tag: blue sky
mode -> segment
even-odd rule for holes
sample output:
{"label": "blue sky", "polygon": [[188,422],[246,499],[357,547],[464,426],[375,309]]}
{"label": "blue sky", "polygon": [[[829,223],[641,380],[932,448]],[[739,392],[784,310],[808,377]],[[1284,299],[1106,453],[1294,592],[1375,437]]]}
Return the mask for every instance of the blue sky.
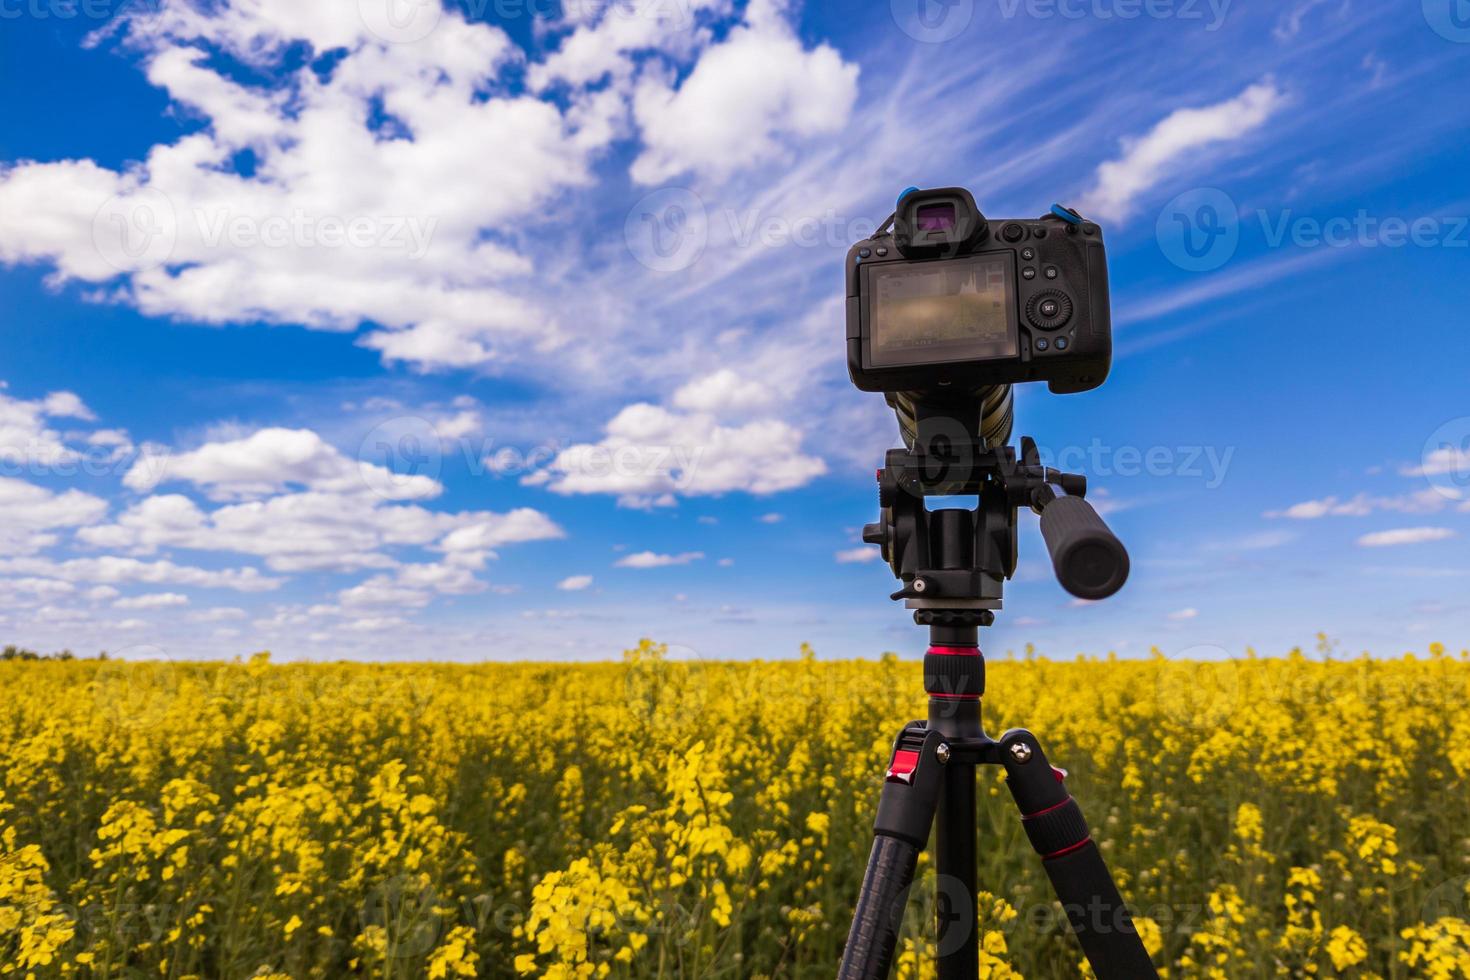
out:
{"label": "blue sky", "polygon": [[1080,606],[1055,585],[1032,518],[990,649],[1190,656],[1281,652],[1325,630],[1352,653],[1465,646],[1470,617],[1470,407],[1466,339],[1470,14],[1462,0],[1402,5],[1104,0],[909,0],[857,5],[671,0],[615,4],[511,1],[209,4],[28,0],[0,9],[0,67],[11,95],[0,110],[0,502],[0,632],[7,642],[134,655],[501,659],[607,657],[649,635],[690,656],[790,656],[804,640],[829,657],[918,650],[925,637],[887,597],[892,578],[856,537],[876,509],[872,473],[897,431],[880,398],[850,389],[843,364],[840,266],[847,243],[884,219],[899,188],[964,184],[991,216],[1032,216],[1065,201],[1104,224],[1110,247],[1117,354],[1110,382],[1081,396],[1019,391],[1017,425],[1061,464],[1082,468],[1135,561],[1131,583],[1110,601]]}

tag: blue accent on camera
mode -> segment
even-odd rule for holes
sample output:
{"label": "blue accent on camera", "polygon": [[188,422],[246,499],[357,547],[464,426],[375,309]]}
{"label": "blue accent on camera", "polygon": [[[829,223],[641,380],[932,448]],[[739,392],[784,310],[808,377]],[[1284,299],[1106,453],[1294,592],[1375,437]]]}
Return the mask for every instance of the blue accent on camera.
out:
{"label": "blue accent on camera", "polygon": [[1083,219],[1066,208],[1059,204],[1053,204],[1050,210],[1052,214],[1072,224],[1080,224]]}
{"label": "blue accent on camera", "polygon": [[913,186],[909,186],[898,195],[896,202],[896,208],[902,205],[903,200],[910,194],[918,191],[920,188]]}

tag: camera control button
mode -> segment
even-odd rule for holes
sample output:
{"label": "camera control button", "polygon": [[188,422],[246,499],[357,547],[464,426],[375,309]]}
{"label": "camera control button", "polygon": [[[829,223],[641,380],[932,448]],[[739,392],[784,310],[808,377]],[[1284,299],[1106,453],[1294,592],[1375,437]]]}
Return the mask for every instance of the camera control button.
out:
{"label": "camera control button", "polygon": [[1048,340],[1043,337],[1036,340],[1034,346],[1037,351],[1042,352],[1048,350],[1049,344]]}
{"label": "camera control button", "polygon": [[1036,276],[1036,272],[1035,268],[1029,267],[1022,268],[1022,277],[1027,280],[1033,280]]}
{"label": "camera control button", "polygon": [[1035,259],[1035,249],[1030,246],[1023,248],[1020,254],[1022,259],[1026,261],[1030,261]]}
{"label": "camera control button", "polygon": [[888,249],[885,247],[880,247],[876,249],[876,255],[880,257],[885,257],[888,253]]}
{"label": "camera control button", "polygon": [[1043,271],[1044,277],[1049,280],[1055,280],[1059,274],[1058,269],[1054,266],[1046,266]]}
{"label": "camera control button", "polygon": [[869,257],[872,253],[870,249],[865,247],[865,248],[860,249],[858,253],[860,258],[865,258]]}
{"label": "camera control button", "polygon": [[1020,224],[1011,222],[1004,225],[1001,232],[1002,238],[1009,242],[1016,242],[1021,240],[1025,234],[1024,228]]}
{"label": "camera control button", "polygon": [[1031,325],[1039,329],[1048,330],[1056,329],[1066,323],[1072,314],[1073,307],[1072,300],[1065,294],[1057,290],[1049,290],[1037,294],[1031,298],[1026,307],[1026,316]]}
{"label": "camera control button", "polygon": [[1058,337],[1055,342],[1055,346],[1058,351],[1066,350],[1068,346],[1068,340],[1064,337]]}

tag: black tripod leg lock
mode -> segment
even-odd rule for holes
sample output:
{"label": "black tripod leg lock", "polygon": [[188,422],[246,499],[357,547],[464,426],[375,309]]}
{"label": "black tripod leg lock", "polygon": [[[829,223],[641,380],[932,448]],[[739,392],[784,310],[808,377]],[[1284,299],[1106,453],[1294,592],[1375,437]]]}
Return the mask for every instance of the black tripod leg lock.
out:
{"label": "black tripod leg lock", "polygon": [[920,849],[925,847],[931,830],[941,782],[943,763],[940,758],[944,737],[921,722],[913,722],[904,728],[896,740],[881,794],[874,826],[875,835],[899,838]]}
{"label": "black tripod leg lock", "polygon": [[1050,765],[1035,737],[1027,731],[1011,731],[1002,737],[1000,755],[1007,772],[1007,784],[1022,815],[1023,826],[1033,847],[1044,860],[1061,856],[1084,845],[1091,840],[1090,831],[1078,803],[1070,796],[1063,782],[1065,772]]}
{"label": "black tripod leg lock", "polygon": [[944,738],[921,722],[913,722],[900,733],[887,768],[874,828],[875,836],[838,974],[839,980],[885,980],[889,975],[902,924],[903,913],[921,850],[927,845],[940,790]]}

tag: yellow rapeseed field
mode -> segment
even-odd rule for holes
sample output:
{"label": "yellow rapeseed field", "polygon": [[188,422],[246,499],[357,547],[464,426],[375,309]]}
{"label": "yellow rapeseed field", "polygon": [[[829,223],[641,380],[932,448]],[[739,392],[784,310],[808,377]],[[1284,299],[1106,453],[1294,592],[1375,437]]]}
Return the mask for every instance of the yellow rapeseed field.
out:
{"label": "yellow rapeseed field", "polygon": [[[616,665],[333,664],[60,662],[0,663],[0,976],[123,978],[362,977],[831,977],[866,854],[880,771],[896,728],[925,710],[916,660],[713,663],[670,662],[646,642]],[[986,715],[991,733],[1022,724],[1039,732],[1083,805],[1160,965],[1170,977],[1470,977],[1470,659],[1435,648],[1396,659],[1248,658],[1233,662],[991,660]],[[987,772],[982,787],[985,977],[1078,976],[1081,957],[1064,931],[1003,787]],[[899,973],[926,977],[929,897],[915,895]]]}

